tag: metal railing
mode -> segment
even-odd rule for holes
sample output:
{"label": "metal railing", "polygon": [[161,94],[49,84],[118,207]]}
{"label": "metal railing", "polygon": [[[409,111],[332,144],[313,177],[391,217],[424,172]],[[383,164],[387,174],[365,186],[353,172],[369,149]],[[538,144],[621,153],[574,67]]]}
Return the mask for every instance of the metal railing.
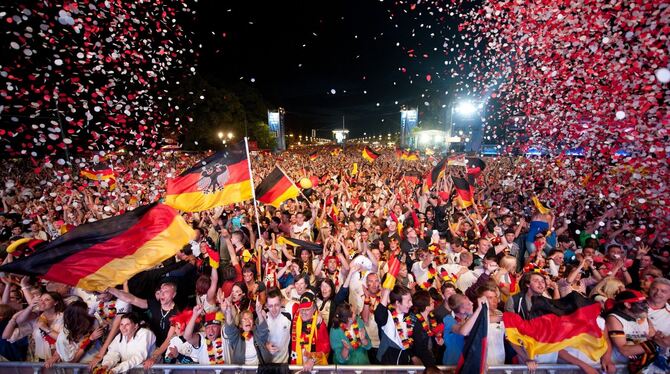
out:
{"label": "metal railing", "polygon": [[[200,373],[214,373],[219,374],[224,373],[249,374],[258,372],[258,365],[207,365],[189,364],[183,365],[159,364],[154,366],[147,372],[157,374],[169,374],[175,371],[179,374]],[[44,363],[36,362],[0,362],[0,374],[40,374],[52,373],[56,374],[65,373],[77,374],[90,372],[87,365],[83,364],[63,363],[56,364],[52,369],[44,369]],[[327,365],[325,366],[315,366],[311,372],[312,374],[341,373],[353,373],[360,374],[368,372],[377,374],[398,373],[416,374],[425,371],[425,366],[413,366],[351,365]],[[565,364],[539,364],[536,372],[553,374],[582,373],[578,366]],[[517,373],[523,373],[528,371],[526,365],[504,365],[500,366],[490,366],[487,372],[508,374]],[[289,365],[290,372],[298,372],[302,370],[302,366],[296,365]],[[617,365],[617,373],[627,373],[626,365]],[[441,370],[453,372],[456,366],[438,366]],[[130,370],[131,372],[146,373],[142,368]]]}

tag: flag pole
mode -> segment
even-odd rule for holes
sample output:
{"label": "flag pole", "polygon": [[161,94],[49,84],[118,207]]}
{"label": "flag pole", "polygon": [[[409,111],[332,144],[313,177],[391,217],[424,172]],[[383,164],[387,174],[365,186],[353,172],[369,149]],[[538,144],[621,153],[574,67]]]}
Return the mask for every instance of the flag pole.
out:
{"label": "flag pole", "polygon": [[[258,237],[257,241],[261,239],[261,227],[260,223],[259,216],[258,206],[255,193],[255,188],[252,170],[249,150],[248,143],[248,139],[246,136],[244,137],[245,149],[247,156],[248,169],[250,177],[251,191],[254,204],[254,213],[256,220],[257,225]],[[262,249],[256,245],[256,249],[259,251],[258,257],[259,265],[262,258]],[[260,274],[262,271],[262,266],[257,277],[259,280],[262,279],[262,275]]]}

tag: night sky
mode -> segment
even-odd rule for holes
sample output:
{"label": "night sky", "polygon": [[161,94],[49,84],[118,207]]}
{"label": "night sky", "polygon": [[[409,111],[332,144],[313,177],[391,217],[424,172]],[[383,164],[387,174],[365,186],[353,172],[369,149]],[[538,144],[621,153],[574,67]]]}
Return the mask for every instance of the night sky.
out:
{"label": "night sky", "polygon": [[201,73],[230,81],[241,80],[256,87],[271,106],[283,106],[287,112],[286,125],[288,129],[302,131],[306,134],[313,128],[318,129],[318,136],[328,137],[331,129],[342,126],[342,115],[353,136],[362,135],[363,131],[377,134],[398,130],[402,105],[439,114],[431,122],[439,127],[447,110],[441,107],[447,103],[450,80],[439,74],[445,71],[444,32],[449,32],[445,26],[436,31],[431,15],[425,13],[426,23],[422,24],[416,15],[394,14],[387,1],[342,1],[224,2],[206,1],[199,4],[196,37],[201,39],[204,45],[199,68]]}

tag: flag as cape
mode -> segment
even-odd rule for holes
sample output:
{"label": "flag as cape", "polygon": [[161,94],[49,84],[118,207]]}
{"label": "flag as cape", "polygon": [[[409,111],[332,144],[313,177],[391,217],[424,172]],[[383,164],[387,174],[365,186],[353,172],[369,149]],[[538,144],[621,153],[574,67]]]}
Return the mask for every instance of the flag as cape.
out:
{"label": "flag as cape", "polygon": [[251,183],[247,153],[243,145],[239,144],[231,147],[226,151],[221,151],[203,160],[184,172],[178,177],[168,181],[165,203],[177,209],[188,212],[196,212],[211,209],[215,207],[231,204],[251,199],[252,195]]}
{"label": "flag as cape", "polygon": [[480,306],[482,309],[477,318],[474,325],[471,330],[469,335],[465,338],[462,352],[457,365],[456,373],[471,374],[477,373],[482,374],[486,372],[487,352],[487,337],[489,321],[488,315],[489,313],[487,303]]}
{"label": "flag as cape", "polygon": [[371,149],[366,146],[363,150],[362,153],[362,157],[368,161],[369,162],[374,162],[379,156],[379,154],[375,152]]}
{"label": "flag as cape", "polygon": [[0,271],[33,276],[78,287],[91,291],[101,291],[122,283],[141,271],[154,267],[175,254],[194,237],[194,231],[174,208],[158,203],[140,207],[121,215],[75,227],[55,240],[41,247],[31,255],[1,266]]}
{"label": "flag as cape", "polygon": [[271,173],[267,175],[257,187],[255,193],[257,201],[279,208],[281,203],[289,199],[299,196],[300,191],[290,179],[282,170],[277,167],[275,167]]}
{"label": "flag as cape", "polygon": [[519,314],[507,312],[503,314],[503,318],[507,338],[511,343],[523,346],[531,360],[537,355],[560,351],[566,347],[570,347],[580,350],[592,360],[598,362],[607,350],[607,342],[602,330],[596,322],[601,310],[600,302],[589,300],[575,291],[562,298],[557,300],[534,296],[531,311],[531,319],[525,321]]}
{"label": "flag as cape", "polygon": [[300,247],[308,250],[316,254],[321,254],[323,251],[323,247],[319,244],[311,242],[301,240],[293,238],[288,238],[281,236],[277,238],[277,244],[290,245],[296,247]]}

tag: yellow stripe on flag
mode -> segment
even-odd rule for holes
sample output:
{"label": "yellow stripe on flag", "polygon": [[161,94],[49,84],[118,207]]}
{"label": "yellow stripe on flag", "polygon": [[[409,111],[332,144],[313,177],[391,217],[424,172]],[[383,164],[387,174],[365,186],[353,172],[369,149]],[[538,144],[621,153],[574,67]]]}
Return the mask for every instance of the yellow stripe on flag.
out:
{"label": "yellow stripe on flag", "polygon": [[565,348],[570,347],[578,349],[585,354],[592,360],[596,362],[607,352],[607,342],[605,336],[597,337],[586,333],[582,333],[559,342],[549,343],[540,342],[528,336],[522,334],[515,328],[506,328],[505,333],[508,340],[513,344],[523,346],[527,353],[530,359],[534,359],[535,356],[548,353],[557,352]]}
{"label": "yellow stripe on flag", "polygon": [[250,180],[245,180],[237,183],[226,185],[224,189],[219,190],[214,193],[204,193],[200,191],[190,192],[172,195],[166,195],[165,204],[177,209],[186,211],[195,212],[206,210],[219,206],[230,204],[252,199],[252,190]]}
{"label": "yellow stripe on flag", "polygon": [[163,231],[148,241],[134,252],[133,254],[110,261],[95,272],[83,278],[78,282],[77,286],[83,289],[91,291],[103,291],[107,288],[123,283],[125,280],[142,271],[153,267],[170,257],[175,255],[182,247],[195,237],[195,232],[180,215],[175,215],[175,217],[170,225]]}

